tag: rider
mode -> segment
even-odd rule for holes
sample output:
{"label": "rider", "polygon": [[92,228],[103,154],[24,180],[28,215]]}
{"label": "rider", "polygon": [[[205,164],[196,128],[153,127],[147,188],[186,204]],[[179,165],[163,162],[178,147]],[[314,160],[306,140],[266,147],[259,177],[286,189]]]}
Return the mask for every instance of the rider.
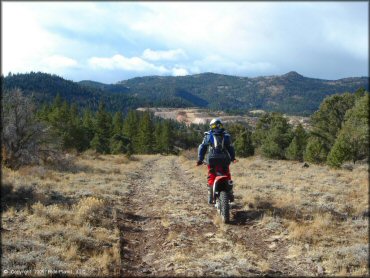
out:
{"label": "rider", "polygon": [[[226,132],[220,119],[216,118],[211,120],[210,125],[210,131],[206,132],[203,141],[199,146],[198,151],[198,157],[197,166],[202,165],[208,147],[208,155],[207,159],[208,169],[208,190],[209,194],[208,203],[210,204],[214,203],[213,196],[213,184],[216,177],[216,173],[220,172],[226,175],[230,180],[231,178],[229,167],[231,161],[235,162],[235,152],[234,148],[232,144],[230,135]],[[230,201],[233,202],[234,198],[232,191],[230,197]]]}

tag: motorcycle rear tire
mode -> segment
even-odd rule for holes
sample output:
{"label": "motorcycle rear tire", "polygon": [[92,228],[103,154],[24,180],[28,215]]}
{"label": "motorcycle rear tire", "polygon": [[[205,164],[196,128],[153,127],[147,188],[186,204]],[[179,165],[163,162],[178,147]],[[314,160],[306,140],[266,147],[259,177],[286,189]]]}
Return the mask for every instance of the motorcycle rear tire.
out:
{"label": "motorcycle rear tire", "polygon": [[229,223],[230,219],[230,209],[229,198],[227,192],[221,190],[219,198],[220,204],[220,212],[223,223]]}

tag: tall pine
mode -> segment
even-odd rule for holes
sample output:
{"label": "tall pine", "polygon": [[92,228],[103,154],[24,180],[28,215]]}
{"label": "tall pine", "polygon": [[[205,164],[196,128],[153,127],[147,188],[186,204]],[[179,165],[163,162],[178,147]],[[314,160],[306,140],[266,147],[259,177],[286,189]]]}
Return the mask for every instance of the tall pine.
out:
{"label": "tall pine", "polygon": [[308,136],[305,130],[301,124],[299,124],[294,131],[294,136],[292,141],[288,147],[286,151],[286,155],[287,159],[294,160],[303,161],[304,152],[307,144],[307,138]]}
{"label": "tall pine", "polygon": [[139,119],[138,112],[134,111],[135,110],[130,110],[127,115],[124,121],[123,126],[123,133],[125,137],[127,137],[130,141],[130,149],[132,153],[137,153],[138,151],[138,136],[140,128],[139,127]]}
{"label": "tall pine", "polygon": [[244,157],[253,156],[255,151],[252,140],[252,132],[248,130],[246,130],[237,136],[234,144],[235,146],[235,151],[237,156]]}
{"label": "tall pine", "polygon": [[333,146],[328,156],[327,162],[330,166],[339,167],[343,162],[351,160],[354,164],[358,160],[364,159],[369,157],[369,107],[369,93],[362,97],[359,94],[359,99],[357,100],[355,105],[352,109],[348,110],[345,116],[345,121]]}
{"label": "tall pine", "polygon": [[138,150],[140,153],[149,154],[154,152],[155,137],[154,134],[154,126],[152,121],[151,116],[149,111],[145,111],[140,121],[139,127],[138,142]]}
{"label": "tall pine", "polygon": [[99,104],[99,108],[96,114],[95,125],[95,133],[94,137],[91,142],[91,147],[97,151],[98,153],[102,153],[105,154],[110,153],[110,146],[111,128],[112,124],[111,121],[111,117],[105,110],[105,106],[102,102]]}

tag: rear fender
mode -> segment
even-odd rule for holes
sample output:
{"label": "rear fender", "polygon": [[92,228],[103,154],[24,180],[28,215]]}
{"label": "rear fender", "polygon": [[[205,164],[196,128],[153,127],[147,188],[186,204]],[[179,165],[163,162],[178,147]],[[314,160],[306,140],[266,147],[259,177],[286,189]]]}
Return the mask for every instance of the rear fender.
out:
{"label": "rear fender", "polygon": [[217,176],[215,179],[213,186],[213,194],[214,200],[217,195],[218,195],[220,191],[229,191],[233,188],[233,184],[232,180],[228,180],[228,177],[226,176]]}

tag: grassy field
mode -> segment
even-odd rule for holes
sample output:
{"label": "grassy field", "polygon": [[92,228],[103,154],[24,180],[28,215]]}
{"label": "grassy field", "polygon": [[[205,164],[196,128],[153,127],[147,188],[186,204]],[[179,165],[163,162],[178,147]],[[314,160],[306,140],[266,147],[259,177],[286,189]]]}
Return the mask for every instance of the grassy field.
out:
{"label": "grassy field", "polygon": [[[162,164],[171,167],[173,161],[199,185],[199,194],[203,195],[206,202],[206,191],[204,187],[206,176],[206,168],[194,167],[194,152],[188,152],[179,157],[141,155],[129,160],[123,156],[86,153],[77,157],[70,156],[64,165],[54,166],[28,166],[15,171],[6,168],[2,168],[2,266],[3,274],[25,274],[39,276],[54,273],[88,276],[119,276],[126,257],[121,247],[125,232],[117,225],[117,215],[126,209],[125,203],[132,189],[132,178],[143,176],[149,160],[155,159],[158,165]],[[271,254],[279,255],[278,248],[284,248],[284,257],[291,262],[305,258],[305,263],[315,266],[310,275],[368,275],[368,170],[365,164],[354,165],[352,169],[333,170],[325,166],[314,165],[304,168],[298,162],[270,160],[256,156],[241,160],[230,167],[235,184],[236,208],[231,217],[242,226],[225,226],[215,216],[209,224],[221,233],[213,239],[221,241],[224,234],[235,231],[239,236],[228,241],[233,248],[228,254],[245,260],[245,265],[252,257],[257,262],[256,267],[261,274],[273,267]],[[171,178],[158,172],[151,181],[159,186],[167,186],[172,199],[167,199],[178,205],[178,210],[172,212],[169,206],[156,207],[164,216],[157,222],[167,231],[164,240],[168,243],[181,236],[181,231],[172,228],[175,220],[182,218],[189,222],[204,218],[193,219],[195,214],[181,197],[181,187],[176,188]],[[238,242],[238,238],[249,235],[251,228],[262,234],[268,230],[275,235],[268,239],[267,249],[252,253],[248,246]],[[190,269],[194,263],[194,258],[187,257],[181,250],[168,254],[169,264],[177,262]],[[235,261],[227,259],[227,252],[221,256],[225,272],[215,271],[210,273],[200,269],[197,275],[208,274],[214,276],[237,274],[230,272]],[[221,260],[220,254],[202,254],[210,261]],[[206,210],[200,205],[196,214],[214,214],[213,210]],[[145,252],[152,254],[149,244]],[[143,198],[139,193],[135,198]],[[187,274],[176,271],[170,273]],[[148,229],[147,237],[151,235]]]}

